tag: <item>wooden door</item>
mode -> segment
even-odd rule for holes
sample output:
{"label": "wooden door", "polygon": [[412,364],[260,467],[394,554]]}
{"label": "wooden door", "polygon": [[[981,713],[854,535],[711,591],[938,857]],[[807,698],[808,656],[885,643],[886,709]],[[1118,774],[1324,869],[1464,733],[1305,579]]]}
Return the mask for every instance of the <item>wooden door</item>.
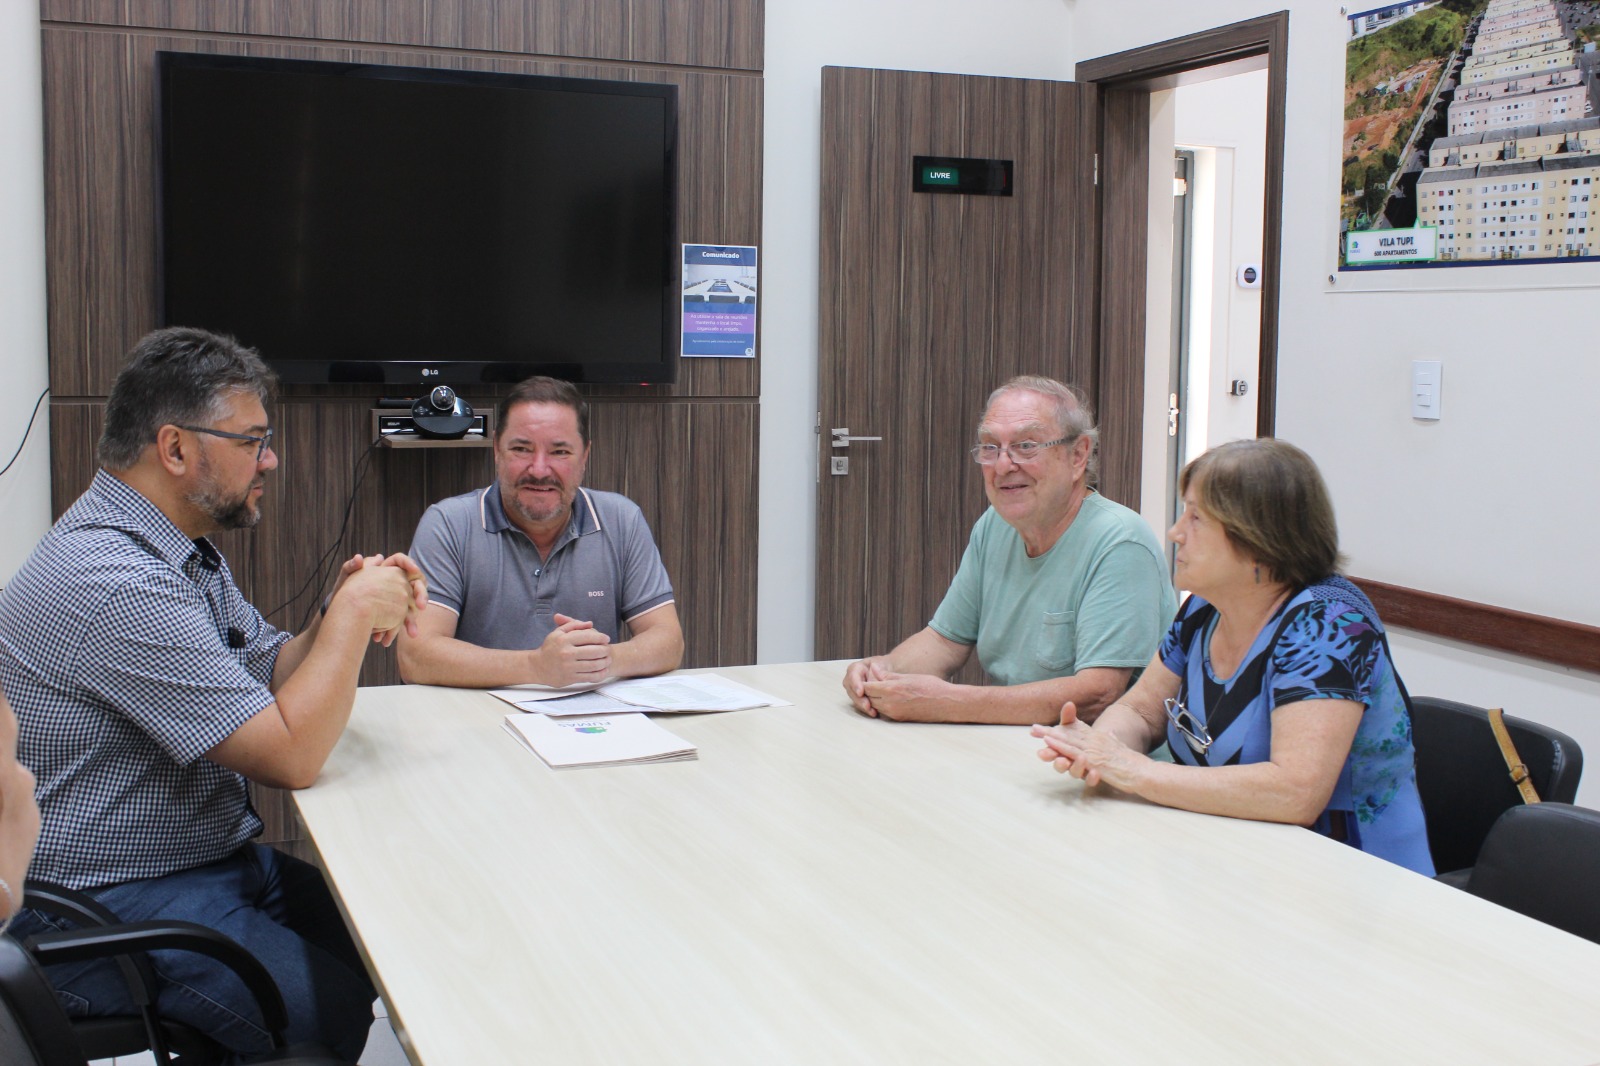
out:
{"label": "wooden door", "polygon": [[[820,459],[816,657],[829,660],[882,652],[927,623],[952,578],[972,524],[986,506],[980,471],[967,455],[983,401],[995,386],[1018,373],[1043,373],[1099,393],[1095,316],[1098,250],[1095,194],[1096,90],[1072,83],[848,68],[824,68],[822,82],[822,169],[819,352]],[[1013,196],[913,193],[913,159],[916,155],[1012,160]],[[833,430],[876,439],[833,447]],[[834,458],[848,459],[848,474],[831,473]]]}

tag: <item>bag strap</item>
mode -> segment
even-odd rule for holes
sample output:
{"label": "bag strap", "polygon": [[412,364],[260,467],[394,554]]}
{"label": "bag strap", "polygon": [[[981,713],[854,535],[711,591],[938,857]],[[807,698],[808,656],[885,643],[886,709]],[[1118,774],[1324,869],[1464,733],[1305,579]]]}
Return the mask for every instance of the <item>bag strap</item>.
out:
{"label": "bag strap", "polygon": [[1524,803],[1535,804],[1541,801],[1529,778],[1529,771],[1520,756],[1504,723],[1504,712],[1502,708],[1493,708],[1488,711],[1489,721],[1504,760]]}

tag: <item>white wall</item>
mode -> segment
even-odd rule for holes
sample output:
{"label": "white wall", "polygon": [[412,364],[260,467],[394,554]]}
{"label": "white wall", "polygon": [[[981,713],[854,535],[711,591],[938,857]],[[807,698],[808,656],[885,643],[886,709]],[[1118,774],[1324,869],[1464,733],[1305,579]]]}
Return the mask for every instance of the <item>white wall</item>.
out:
{"label": "white wall", "polygon": [[[1177,0],[1077,3],[1073,26],[1074,60],[1087,59],[1288,8],[1290,20],[1277,430],[1315,456],[1333,488],[1350,573],[1586,624],[1600,624],[1600,574],[1590,543],[1600,520],[1593,398],[1600,395],[1600,366],[1590,343],[1600,266],[1479,268],[1423,272],[1412,277],[1345,275],[1330,285],[1336,253],[1344,26],[1337,5],[1320,0],[1217,0],[1200,6]],[[1600,760],[1600,677],[1418,637],[1397,641],[1396,658],[1413,691],[1493,705],[1564,728]],[[1409,362],[1422,357],[1443,359],[1443,421],[1419,424],[1408,416]],[[1590,774],[1579,802],[1600,807],[1599,772]]]}
{"label": "white wall", "polygon": [[[37,5],[22,3],[0,3],[0,376],[7,384],[9,417],[0,423],[0,467],[9,460],[22,440],[26,420],[47,381],[43,233],[42,124],[41,83]],[[49,525],[48,406],[46,400],[20,457],[0,483],[0,586],[7,582]]]}
{"label": "white wall", "polygon": [[982,5],[959,0],[876,0],[870,4],[839,0],[766,0],[764,209],[762,263],[762,386],[757,644],[760,662],[809,660],[813,647],[817,454],[816,403],[820,137],[820,74],[822,66],[849,66],[1067,80],[1071,75],[1069,42],[1074,5],[1068,0],[1006,0]]}

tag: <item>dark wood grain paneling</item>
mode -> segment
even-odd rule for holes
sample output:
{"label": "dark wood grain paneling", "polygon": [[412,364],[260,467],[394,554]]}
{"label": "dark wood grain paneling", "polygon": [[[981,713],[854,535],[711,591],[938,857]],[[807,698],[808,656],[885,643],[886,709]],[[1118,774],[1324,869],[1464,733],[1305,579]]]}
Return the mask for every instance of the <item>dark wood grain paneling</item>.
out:
{"label": "dark wood grain paneling", "polygon": [[204,0],[42,0],[43,21],[247,36],[397,45],[729,69],[761,70],[763,51],[763,0],[544,0],[234,0],[226,3]]}
{"label": "dark wood grain paneling", "polygon": [[1482,647],[1600,674],[1600,627],[1551,618],[1353,576],[1352,580],[1368,594],[1385,625],[1416,630]]}
{"label": "dark wood grain paneling", "polygon": [[1105,238],[1099,243],[1099,338],[1095,387],[1101,430],[1101,486],[1107,496],[1137,511],[1140,507],[1146,329],[1146,290],[1148,259],[1149,100],[1147,94],[1108,89],[1101,94],[1101,151],[1104,176],[1101,183],[1101,232]]}
{"label": "dark wood grain paneling", "polygon": [[[230,41],[46,27],[44,41],[47,276],[52,383],[56,396],[106,396],[123,353],[157,323],[155,152],[155,52],[173,50],[667,82],[680,86],[680,235],[687,243],[752,244],[760,243],[761,83],[756,77],[522,60],[252,41]],[[759,393],[759,360],[686,359],[676,385],[596,387],[595,394],[641,396],[753,396]]]}
{"label": "dark wood grain paneling", "polygon": [[98,438],[104,426],[104,402],[51,401],[49,414],[52,517],[59,517],[88,487],[98,466],[95,455]]}
{"label": "dark wood grain paneling", "polygon": [[[1042,373],[1081,384],[1092,375],[1092,308],[1081,297],[1093,282],[1091,92],[1073,84],[827,67],[824,71],[819,380],[823,465],[819,489],[817,656],[830,659],[883,651],[924,625],[949,585],[972,524],[986,505],[980,472],[966,454],[984,398],[1003,380],[1018,373]],[[1013,159],[1013,197],[929,195],[911,192],[911,160],[917,154]],[[885,438],[834,451],[827,432],[835,426]],[[849,476],[829,476],[828,458],[848,455]]]}

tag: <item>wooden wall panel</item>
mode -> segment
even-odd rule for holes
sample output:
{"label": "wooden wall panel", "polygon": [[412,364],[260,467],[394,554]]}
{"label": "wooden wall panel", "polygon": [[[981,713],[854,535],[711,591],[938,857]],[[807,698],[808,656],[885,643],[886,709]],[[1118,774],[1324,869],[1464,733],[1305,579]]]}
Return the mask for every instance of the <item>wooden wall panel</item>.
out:
{"label": "wooden wall panel", "polygon": [[52,402],[49,421],[50,436],[52,515],[59,516],[86,490],[97,468],[95,453],[98,439],[104,423],[104,402]]}
{"label": "wooden wall panel", "polygon": [[[680,234],[685,242],[755,244],[760,242],[761,82],[750,76],[379,50],[277,42],[231,41],[47,27],[44,36],[47,276],[53,396],[106,396],[123,353],[157,323],[155,148],[155,52],[192,51],[669,82],[680,85]],[[759,393],[759,360],[684,359],[677,385],[596,387],[595,394],[643,396],[753,396]]]}
{"label": "wooden wall panel", "polygon": [[44,21],[247,36],[397,45],[729,69],[760,70],[763,64],[763,0],[448,0],[162,0],[42,0],[41,9]]}

